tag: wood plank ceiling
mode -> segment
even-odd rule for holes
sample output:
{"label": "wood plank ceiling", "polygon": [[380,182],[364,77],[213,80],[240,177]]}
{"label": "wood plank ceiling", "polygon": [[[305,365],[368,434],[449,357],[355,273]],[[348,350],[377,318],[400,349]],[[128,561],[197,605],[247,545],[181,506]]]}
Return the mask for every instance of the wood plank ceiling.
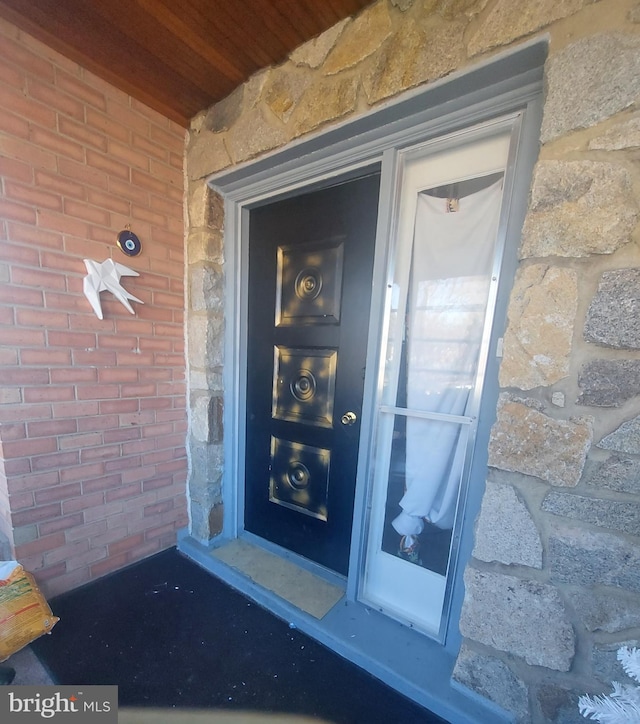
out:
{"label": "wood plank ceiling", "polygon": [[292,50],[321,33],[343,18],[354,15],[372,0],[0,0],[0,16],[127,93],[183,126],[198,112],[223,98],[260,68],[282,62]]}

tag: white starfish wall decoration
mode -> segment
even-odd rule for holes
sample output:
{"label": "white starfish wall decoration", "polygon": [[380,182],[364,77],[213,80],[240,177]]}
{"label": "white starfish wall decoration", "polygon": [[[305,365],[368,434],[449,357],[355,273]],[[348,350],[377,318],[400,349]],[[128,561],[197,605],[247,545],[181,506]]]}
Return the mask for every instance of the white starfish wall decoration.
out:
{"label": "white starfish wall decoration", "polygon": [[110,291],[127,309],[132,314],[136,314],[128,300],[132,300],[143,304],[141,300],[127,292],[120,283],[120,277],[125,276],[140,276],[137,272],[108,258],[102,264],[85,258],[84,262],[88,272],[83,281],[83,289],[85,295],[91,304],[98,318],[102,320],[103,316],[100,299],[100,292],[104,290]]}

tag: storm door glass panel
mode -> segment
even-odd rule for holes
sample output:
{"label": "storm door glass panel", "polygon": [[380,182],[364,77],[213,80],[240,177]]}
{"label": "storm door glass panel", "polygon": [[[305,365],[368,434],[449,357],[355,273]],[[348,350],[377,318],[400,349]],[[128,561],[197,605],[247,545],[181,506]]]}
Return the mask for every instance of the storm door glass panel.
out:
{"label": "storm door glass panel", "polygon": [[427,412],[452,416],[467,416],[471,392],[474,386],[493,264],[494,246],[500,207],[502,183],[501,178],[482,190],[463,195],[466,184],[457,184],[458,189],[444,187],[456,197],[440,197],[438,189],[430,189],[418,195],[405,320],[404,361],[400,372],[407,391],[402,390],[397,406],[407,408],[404,442],[404,484],[406,491],[399,503],[401,510],[391,523],[400,537],[399,546],[404,555],[414,558],[419,542],[417,538],[427,522],[442,530],[452,530],[465,451],[460,426],[450,421],[427,419],[415,416],[414,412]]}
{"label": "storm door glass panel", "polygon": [[478,405],[492,316],[491,307],[497,281],[497,239],[502,203],[503,177],[508,155],[510,132],[503,133],[438,152],[407,152],[402,171],[394,281],[389,300],[383,394],[378,420],[376,465],[363,594],[365,599],[398,618],[437,637],[440,632],[452,556],[452,539],[469,465]]}

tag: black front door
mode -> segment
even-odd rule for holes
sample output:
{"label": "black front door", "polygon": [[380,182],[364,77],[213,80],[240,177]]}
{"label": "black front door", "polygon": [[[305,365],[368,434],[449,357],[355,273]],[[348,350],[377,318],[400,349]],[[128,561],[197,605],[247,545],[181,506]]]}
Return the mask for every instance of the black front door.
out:
{"label": "black front door", "polygon": [[374,174],[255,208],[249,214],[249,244],[245,517],[245,529],[337,572],[347,574],[352,522],[368,329],[380,174]]}

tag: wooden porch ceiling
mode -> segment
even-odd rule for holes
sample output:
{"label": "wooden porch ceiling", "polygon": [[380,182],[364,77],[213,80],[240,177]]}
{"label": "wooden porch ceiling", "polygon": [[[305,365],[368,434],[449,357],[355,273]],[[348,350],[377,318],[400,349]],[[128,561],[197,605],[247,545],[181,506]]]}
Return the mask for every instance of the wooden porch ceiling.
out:
{"label": "wooden porch ceiling", "polygon": [[0,16],[127,93],[183,126],[199,111],[222,99],[259,69],[283,61],[292,50],[321,33],[342,19],[357,13],[372,0],[0,0]]}

